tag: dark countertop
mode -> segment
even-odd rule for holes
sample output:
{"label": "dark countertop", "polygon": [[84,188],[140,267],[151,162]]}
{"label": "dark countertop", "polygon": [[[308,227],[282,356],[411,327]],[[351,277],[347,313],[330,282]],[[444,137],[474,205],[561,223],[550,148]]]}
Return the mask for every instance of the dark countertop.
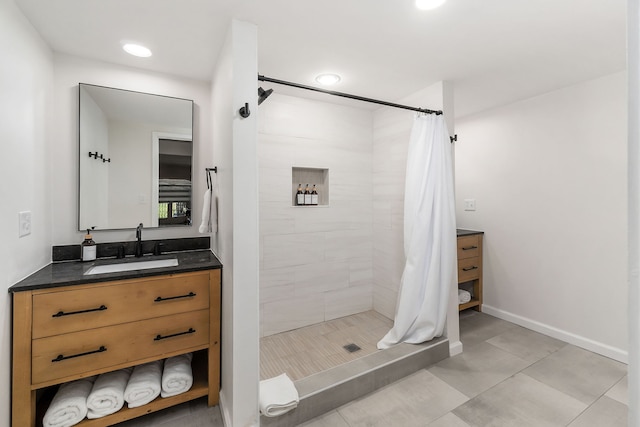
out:
{"label": "dark countertop", "polygon": [[484,232],[483,231],[479,231],[463,229],[457,229],[457,237],[475,235],[480,234],[484,234]]}
{"label": "dark countertop", "polygon": [[[126,279],[138,278],[163,274],[172,274],[222,268],[222,264],[208,248],[207,250],[197,250],[169,253],[157,256],[149,255],[140,258],[128,257],[121,259],[99,259],[91,262],[73,261],[51,263],[40,270],[19,282],[9,288],[9,293],[38,289],[44,289],[72,285],[112,281]],[[98,265],[116,264],[126,262],[135,262],[153,260],[167,259],[175,258],[179,261],[177,266],[89,275],[83,275],[89,268]]]}

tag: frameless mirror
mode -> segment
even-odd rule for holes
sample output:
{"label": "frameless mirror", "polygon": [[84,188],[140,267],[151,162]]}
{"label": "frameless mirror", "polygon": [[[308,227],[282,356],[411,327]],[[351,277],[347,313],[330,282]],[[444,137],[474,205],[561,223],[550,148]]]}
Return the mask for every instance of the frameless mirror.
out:
{"label": "frameless mirror", "polygon": [[191,225],[193,130],[193,101],[189,100],[80,83],[79,88],[79,230],[94,228],[98,230],[135,228],[141,222],[146,228],[172,225]]}

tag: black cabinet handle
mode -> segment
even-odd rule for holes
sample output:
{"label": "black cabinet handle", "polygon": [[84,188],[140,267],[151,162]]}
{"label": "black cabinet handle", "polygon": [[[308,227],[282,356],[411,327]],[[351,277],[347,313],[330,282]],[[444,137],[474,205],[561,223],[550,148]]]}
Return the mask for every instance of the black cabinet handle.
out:
{"label": "black cabinet handle", "polygon": [[154,302],[158,302],[176,299],[192,297],[196,296],[196,294],[192,292],[187,293],[189,294],[184,295],[169,297],[160,297],[160,296],[155,299]]}
{"label": "black cabinet handle", "polygon": [[52,315],[52,317],[56,318],[57,317],[61,317],[71,315],[86,313],[91,312],[107,310],[107,306],[103,305],[101,305],[101,306],[97,308],[79,311],[72,312],[68,312],[60,311],[57,313]]}
{"label": "black cabinet handle", "polygon": [[195,329],[191,328],[190,327],[188,331],[181,332],[174,334],[163,336],[159,334],[154,338],[154,341],[157,341],[182,335],[195,333],[196,331]]}
{"label": "black cabinet handle", "polygon": [[101,345],[99,349],[83,353],[67,356],[62,355],[62,354],[58,355],[55,359],[52,359],[52,362],[59,362],[65,360],[74,358],[103,352],[107,351],[107,348]]}
{"label": "black cabinet handle", "polygon": [[475,246],[471,246],[467,247],[463,247],[462,250],[464,251],[469,250],[476,249],[479,247]]}
{"label": "black cabinet handle", "polygon": [[469,271],[474,270],[479,268],[477,266],[473,266],[471,267],[466,267],[461,269],[466,272],[467,271]]}

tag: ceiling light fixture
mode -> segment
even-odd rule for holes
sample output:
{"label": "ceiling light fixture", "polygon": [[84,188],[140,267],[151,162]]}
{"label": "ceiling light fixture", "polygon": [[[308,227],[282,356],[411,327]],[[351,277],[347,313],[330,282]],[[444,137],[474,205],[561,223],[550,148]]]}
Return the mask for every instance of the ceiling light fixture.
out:
{"label": "ceiling light fixture", "polygon": [[315,80],[320,84],[326,86],[328,86],[336,84],[341,81],[341,77],[337,74],[325,73],[326,74],[321,74],[316,77]]}
{"label": "ceiling light fixture", "polygon": [[415,0],[415,4],[418,9],[425,10],[431,10],[436,8],[440,6],[446,2],[446,0]]}
{"label": "ceiling light fixture", "polygon": [[151,50],[141,45],[130,43],[128,43],[123,45],[123,49],[128,53],[135,56],[142,57],[150,57],[152,54]]}

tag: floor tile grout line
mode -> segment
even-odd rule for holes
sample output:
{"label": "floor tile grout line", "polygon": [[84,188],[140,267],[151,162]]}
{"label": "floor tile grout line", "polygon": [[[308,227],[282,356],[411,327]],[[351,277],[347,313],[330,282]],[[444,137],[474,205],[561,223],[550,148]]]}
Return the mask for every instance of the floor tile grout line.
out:
{"label": "floor tile grout line", "polygon": [[345,423],[348,427],[353,427],[344,416],[340,413],[339,408],[335,408],[337,409],[335,411]]}
{"label": "floor tile grout line", "polygon": [[[534,365],[539,363],[566,346],[570,345],[569,342],[541,358],[528,364],[528,365],[524,367],[510,376],[472,397],[467,396],[464,392],[458,389],[453,385],[448,383],[445,379],[440,379],[454,389],[466,396],[468,400],[449,411],[452,415],[456,416],[454,412],[456,409],[470,401],[495,388],[499,385],[513,378],[518,374],[524,375],[539,383],[552,388],[557,391],[579,402],[579,400],[556,388],[524,373],[523,371]],[[501,333],[487,339],[476,344],[484,343],[488,344],[497,349],[526,362],[527,361],[508,351],[500,348],[488,342],[490,340],[503,334]],[[599,399],[604,395],[604,394],[587,406],[578,416],[587,410]],[[614,383],[607,391],[618,383],[625,376],[623,376]],[[429,368],[423,368],[428,371]],[[575,421],[576,417],[571,422]]]}

